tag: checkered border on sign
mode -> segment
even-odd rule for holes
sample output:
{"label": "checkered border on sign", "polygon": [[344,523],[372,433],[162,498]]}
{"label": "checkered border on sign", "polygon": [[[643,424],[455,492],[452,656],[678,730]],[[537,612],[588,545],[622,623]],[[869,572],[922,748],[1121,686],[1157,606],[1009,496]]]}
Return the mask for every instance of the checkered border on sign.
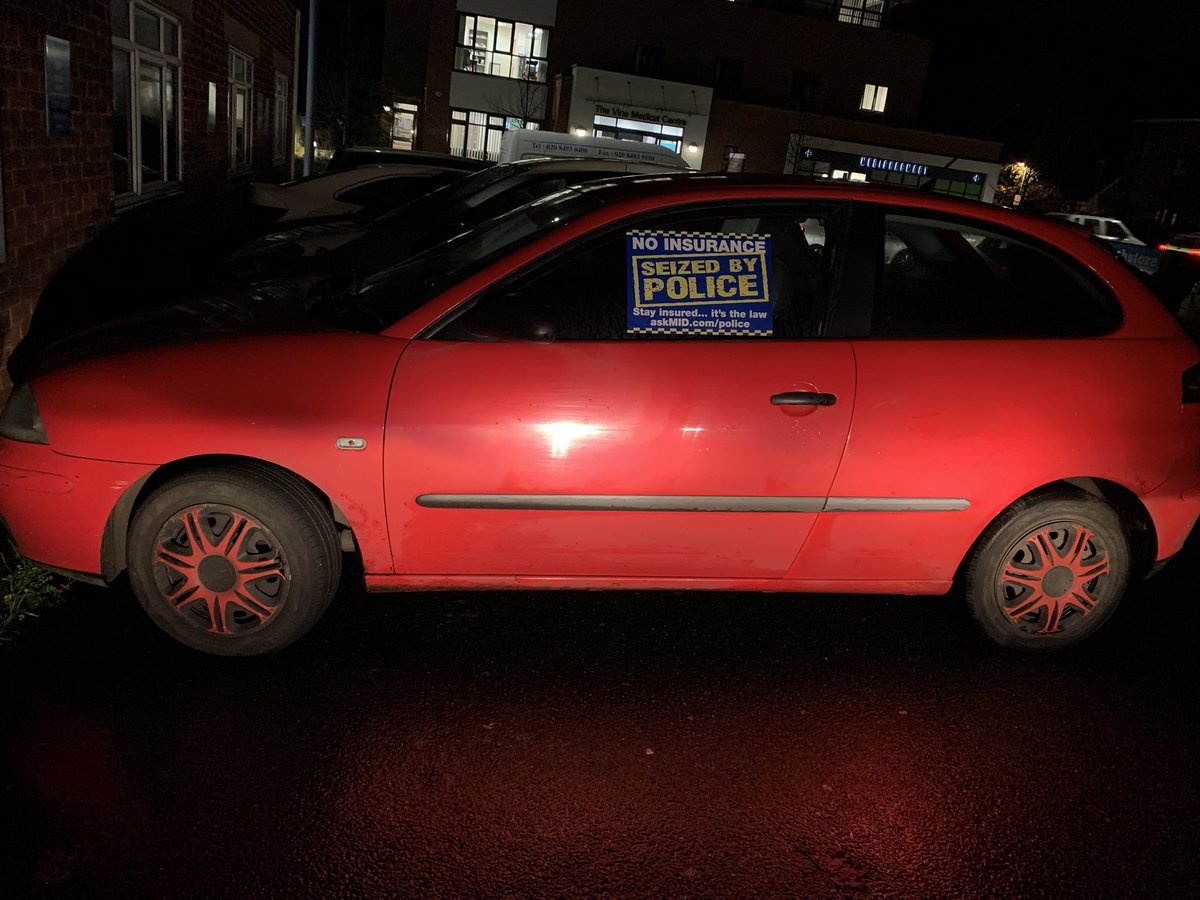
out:
{"label": "checkered border on sign", "polygon": [[736,330],[726,329],[721,330],[710,328],[699,328],[651,327],[649,328],[627,328],[627,333],[636,334],[695,334],[729,336],[769,336],[773,335],[773,329],[740,329]]}
{"label": "checkered border on sign", "polygon": [[770,239],[770,234],[697,231],[656,230],[648,229],[646,230],[630,230],[626,232],[627,236],[645,236],[704,237],[708,238],[717,237],[724,239]]}

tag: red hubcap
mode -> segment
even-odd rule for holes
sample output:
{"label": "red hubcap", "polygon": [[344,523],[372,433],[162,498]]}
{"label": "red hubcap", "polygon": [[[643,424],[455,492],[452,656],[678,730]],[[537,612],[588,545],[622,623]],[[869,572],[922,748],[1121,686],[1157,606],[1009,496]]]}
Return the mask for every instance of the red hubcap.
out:
{"label": "red hubcap", "polygon": [[1097,593],[1101,578],[1110,571],[1108,552],[1093,532],[1078,524],[1058,524],[1033,531],[1018,543],[999,577],[1000,595],[1005,613],[1021,628],[1040,634],[1056,633],[1062,629],[1064,620],[1087,615],[1100,600]]}
{"label": "red hubcap", "polygon": [[289,581],[286,557],[271,531],[245,513],[227,506],[206,505],[190,507],[168,520],[158,534],[154,557],[155,578],[164,600],[193,627],[219,635],[241,634],[263,625],[279,610],[286,598]]}

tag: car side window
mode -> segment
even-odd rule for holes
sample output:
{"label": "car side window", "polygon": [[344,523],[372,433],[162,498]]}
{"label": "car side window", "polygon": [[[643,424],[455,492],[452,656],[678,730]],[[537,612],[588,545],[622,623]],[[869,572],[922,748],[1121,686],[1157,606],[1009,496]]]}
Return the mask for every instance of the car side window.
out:
{"label": "car side window", "polygon": [[[772,207],[708,209],[675,216],[634,220],[587,239],[562,254],[493,288],[436,336],[445,340],[565,340],[588,341],[719,338],[788,339],[818,337],[828,309],[833,262],[837,257],[840,216],[835,208]],[[737,300],[727,300],[736,285],[762,291],[764,300],[740,309]],[[743,248],[757,246],[762,282],[753,261],[729,263],[727,248]],[[657,238],[659,254],[634,252],[634,236]],[[667,254],[671,244],[688,251],[702,241],[712,252]],[[709,316],[721,316],[720,332],[704,329],[714,327]]]}
{"label": "car side window", "polygon": [[1104,289],[1076,265],[1047,249],[986,227],[896,213],[886,216],[882,255],[882,275],[878,280],[871,327],[872,336],[905,337],[1076,337],[1108,333],[1120,323],[1120,309]]}

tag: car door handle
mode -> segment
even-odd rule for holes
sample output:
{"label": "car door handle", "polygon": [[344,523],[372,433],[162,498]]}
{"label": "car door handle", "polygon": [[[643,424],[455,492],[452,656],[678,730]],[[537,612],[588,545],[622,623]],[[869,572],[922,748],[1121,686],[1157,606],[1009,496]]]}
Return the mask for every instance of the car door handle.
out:
{"label": "car door handle", "polygon": [[831,406],[837,403],[836,394],[804,391],[793,391],[772,395],[770,399],[771,405],[784,406],[798,405],[813,406]]}

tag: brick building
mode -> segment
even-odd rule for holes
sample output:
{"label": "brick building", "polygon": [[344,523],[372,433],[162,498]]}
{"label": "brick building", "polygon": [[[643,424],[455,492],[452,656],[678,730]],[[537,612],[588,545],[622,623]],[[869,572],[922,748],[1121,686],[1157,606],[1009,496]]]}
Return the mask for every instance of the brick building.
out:
{"label": "brick building", "polygon": [[384,81],[394,98],[393,144],[495,159],[503,130],[524,125],[652,142],[675,148],[695,169],[720,170],[732,159],[746,171],[796,173],[852,180],[915,184],[933,177],[937,191],[990,201],[999,172],[1000,144],[927,132],[916,127],[932,52],[930,39],[889,29],[892,0],[608,0],[602,5],[579,0],[387,0],[384,35]]}
{"label": "brick building", "polygon": [[[186,191],[286,175],[293,158],[295,94],[299,15],[295,0],[7,0],[0,9],[0,321],[5,359],[25,332],[33,310],[49,280],[77,250],[120,219]],[[8,375],[0,370],[0,393],[7,393]]]}

